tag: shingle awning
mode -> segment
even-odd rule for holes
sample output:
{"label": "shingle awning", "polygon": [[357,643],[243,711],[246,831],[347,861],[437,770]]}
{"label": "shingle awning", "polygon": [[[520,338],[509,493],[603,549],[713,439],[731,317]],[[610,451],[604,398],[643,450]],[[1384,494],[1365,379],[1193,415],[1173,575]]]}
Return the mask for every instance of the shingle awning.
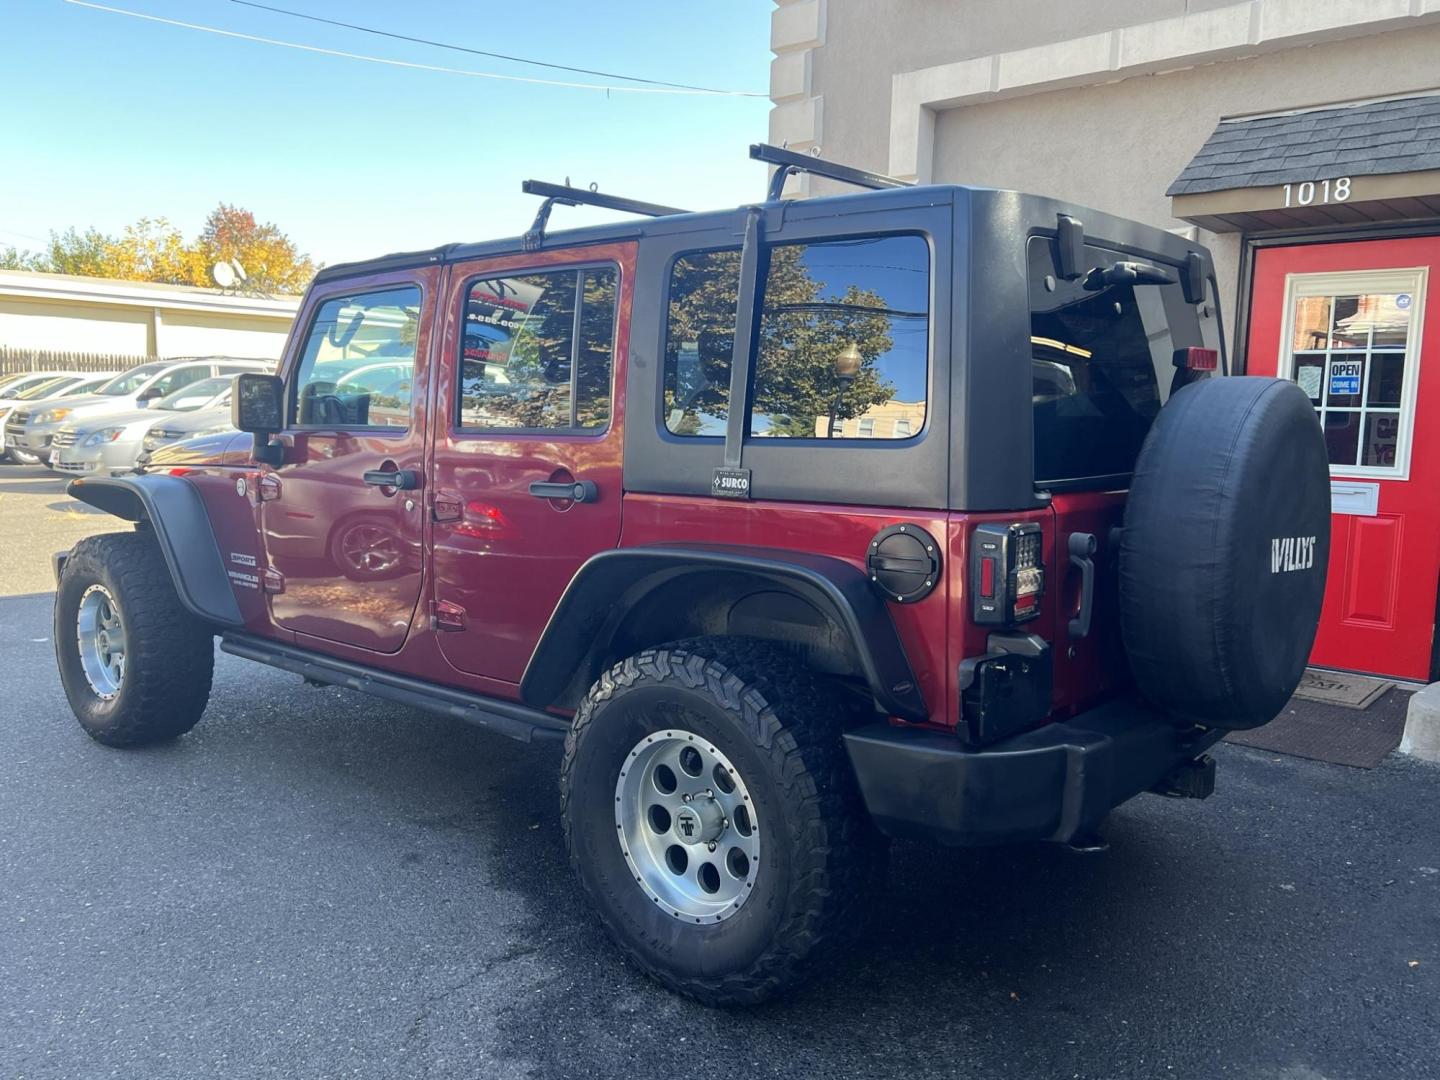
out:
{"label": "shingle awning", "polygon": [[1168,190],[1175,216],[1214,231],[1253,231],[1422,218],[1440,218],[1440,93],[1392,100],[1333,107],[1259,118],[1222,121]]}

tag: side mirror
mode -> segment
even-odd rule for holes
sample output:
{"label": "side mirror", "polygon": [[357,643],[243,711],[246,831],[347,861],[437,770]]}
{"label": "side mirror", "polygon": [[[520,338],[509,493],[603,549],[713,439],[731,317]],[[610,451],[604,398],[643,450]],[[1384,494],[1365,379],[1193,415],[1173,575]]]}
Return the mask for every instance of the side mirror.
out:
{"label": "side mirror", "polygon": [[283,463],[283,445],[271,443],[271,436],[283,428],[284,404],[284,388],[282,380],[278,376],[253,372],[236,374],[232,383],[231,412],[232,425],[239,430],[254,435],[254,456],[256,460],[277,467]]}
{"label": "side mirror", "polygon": [[158,387],[150,387],[140,393],[137,397],[137,403],[144,407],[149,407],[156,400],[163,396]]}

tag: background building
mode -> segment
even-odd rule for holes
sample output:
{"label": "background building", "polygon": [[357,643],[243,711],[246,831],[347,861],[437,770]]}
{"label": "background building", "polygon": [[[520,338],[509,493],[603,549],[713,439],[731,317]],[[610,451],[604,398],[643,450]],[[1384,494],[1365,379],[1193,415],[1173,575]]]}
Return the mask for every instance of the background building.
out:
{"label": "background building", "polygon": [[[1434,630],[1440,590],[1440,300],[1431,278],[1440,260],[1440,0],[1091,0],[1078,4],[1044,0],[778,0],[772,21],[771,141],[919,182],[962,183],[1033,191],[1145,221],[1192,236],[1214,252],[1233,370],[1292,378],[1310,393],[1327,433],[1335,511],[1330,582],[1315,663],[1418,680],[1440,678]],[[806,177],[792,182],[803,195],[827,182]]]}
{"label": "background building", "polygon": [[95,369],[107,369],[152,357],[216,355],[278,359],[299,304],[300,297],[262,298],[191,287],[23,271],[0,271],[0,370],[24,370],[26,366],[83,367],[84,357],[93,357]]}

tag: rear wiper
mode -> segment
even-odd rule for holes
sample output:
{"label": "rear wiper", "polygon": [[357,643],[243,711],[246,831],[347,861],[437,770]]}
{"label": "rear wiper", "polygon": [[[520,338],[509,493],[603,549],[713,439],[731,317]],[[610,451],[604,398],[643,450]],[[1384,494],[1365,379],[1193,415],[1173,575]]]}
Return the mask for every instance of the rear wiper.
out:
{"label": "rear wiper", "polygon": [[1105,267],[1096,267],[1089,270],[1082,279],[1082,287],[1088,291],[1100,291],[1108,287],[1122,285],[1172,285],[1178,283],[1178,276],[1170,270],[1154,265],[1129,261],[1118,261]]}

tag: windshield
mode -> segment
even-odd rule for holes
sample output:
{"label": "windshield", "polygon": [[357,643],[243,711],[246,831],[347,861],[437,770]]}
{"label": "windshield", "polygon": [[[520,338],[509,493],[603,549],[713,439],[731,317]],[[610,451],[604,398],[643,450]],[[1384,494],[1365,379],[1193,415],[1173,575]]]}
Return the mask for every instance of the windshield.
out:
{"label": "windshield", "polygon": [[26,374],[4,385],[3,389],[0,389],[0,396],[8,398],[17,398],[21,394],[33,388],[55,380],[56,376],[52,375],[38,376],[31,374]]}
{"label": "windshield", "polygon": [[169,365],[163,362],[157,362],[138,366],[116,377],[98,389],[95,393],[110,396],[122,396],[134,393],[151,377]]}
{"label": "windshield", "polygon": [[78,382],[66,388],[56,396],[69,397],[95,393],[102,386],[114,376],[112,374],[99,377],[91,377]]}
{"label": "windshield", "polygon": [[68,383],[72,381],[72,377],[66,376],[50,379],[25,389],[14,395],[16,400],[29,401],[55,393],[61,389]]}
{"label": "windshield", "polygon": [[181,387],[155,402],[153,408],[174,411],[186,411],[199,408],[228,389],[231,383],[231,376],[206,378]]}

